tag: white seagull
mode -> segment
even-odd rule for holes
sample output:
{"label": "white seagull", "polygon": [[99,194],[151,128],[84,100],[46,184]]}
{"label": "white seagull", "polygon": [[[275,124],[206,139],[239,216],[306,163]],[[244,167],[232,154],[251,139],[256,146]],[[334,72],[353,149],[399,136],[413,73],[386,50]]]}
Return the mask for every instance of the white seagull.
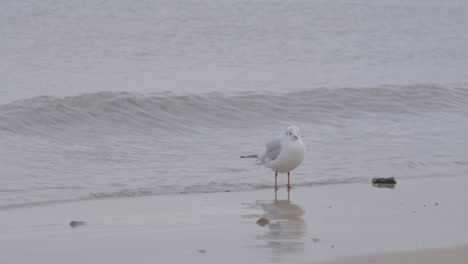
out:
{"label": "white seagull", "polygon": [[257,158],[258,164],[263,164],[267,167],[275,171],[275,190],[277,190],[277,179],[278,173],[288,173],[288,189],[292,188],[290,184],[290,172],[299,166],[304,159],[305,147],[300,135],[299,127],[291,126],[287,128],[285,136],[276,137],[265,144],[266,149],[261,155],[253,155],[241,156],[241,158]]}

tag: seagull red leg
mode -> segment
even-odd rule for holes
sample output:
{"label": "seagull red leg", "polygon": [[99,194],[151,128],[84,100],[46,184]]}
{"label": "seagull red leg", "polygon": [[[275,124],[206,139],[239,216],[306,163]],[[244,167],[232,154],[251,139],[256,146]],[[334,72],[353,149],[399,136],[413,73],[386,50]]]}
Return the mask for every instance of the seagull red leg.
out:
{"label": "seagull red leg", "polygon": [[290,172],[288,172],[288,190],[293,188],[291,186],[290,183]]}
{"label": "seagull red leg", "polygon": [[277,183],[277,178],[278,174],[276,170],[275,173],[275,190],[278,190]]}

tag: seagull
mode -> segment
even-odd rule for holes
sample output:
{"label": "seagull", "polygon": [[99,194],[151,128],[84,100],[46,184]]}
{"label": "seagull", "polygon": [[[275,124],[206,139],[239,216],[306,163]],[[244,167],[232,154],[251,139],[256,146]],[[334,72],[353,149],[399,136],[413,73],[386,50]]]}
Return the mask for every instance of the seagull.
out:
{"label": "seagull", "polygon": [[288,189],[292,188],[290,184],[290,172],[299,166],[304,159],[305,147],[300,135],[299,127],[293,126],[288,127],[284,136],[276,137],[265,144],[265,150],[262,154],[256,155],[241,156],[241,158],[257,158],[257,164],[261,165],[262,164],[275,171],[275,190],[277,190],[277,179],[278,173],[288,173]]}

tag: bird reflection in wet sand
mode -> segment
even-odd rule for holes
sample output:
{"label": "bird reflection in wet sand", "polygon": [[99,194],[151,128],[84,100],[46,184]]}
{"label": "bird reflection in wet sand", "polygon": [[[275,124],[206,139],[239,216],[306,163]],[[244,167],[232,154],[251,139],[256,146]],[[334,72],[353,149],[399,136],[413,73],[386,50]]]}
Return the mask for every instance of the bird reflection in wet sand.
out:
{"label": "bird reflection in wet sand", "polygon": [[305,213],[302,208],[289,200],[289,190],[288,193],[288,200],[278,200],[275,193],[275,201],[256,201],[256,205],[260,207],[264,212],[262,217],[269,220],[268,224],[264,225],[265,233],[255,237],[262,243],[257,246],[264,248],[270,249],[275,253],[280,254],[275,256],[277,257],[286,256],[291,257],[291,255],[304,251],[307,228],[307,224],[302,217]]}

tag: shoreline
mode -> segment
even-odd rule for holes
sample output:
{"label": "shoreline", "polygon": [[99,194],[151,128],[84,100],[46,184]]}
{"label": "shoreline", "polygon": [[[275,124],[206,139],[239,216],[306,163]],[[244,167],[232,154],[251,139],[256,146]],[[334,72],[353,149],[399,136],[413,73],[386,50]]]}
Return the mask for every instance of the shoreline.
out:
{"label": "shoreline", "polygon": [[[52,263],[64,260],[68,263],[89,262],[111,263],[115,264],[136,261],[140,263],[152,263],[156,261],[176,262],[189,261],[196,263],[206,262],[237,263],[241,261],[261,263],[354,263],[348,261],[380,260],[382,256],[411,256],[434,250],[447,252],[468,246],[468,205],[460,202],[467,199],[468,178],[459,177],[398,180],[394,189],[376,188],[370,183],[355,183],[294,188],[289,193],[283,185],[276,194],[273,190],[260,190],[254,191],[91,199],[45,202],[38,204],[14,205],[0,209],[0,248],[4,249],[3,260],[9,263]],[[262,217],[268,219],[269,223],[263,227],[255,222]],[[74,227],[70,225],[72,221],[86,222]],[[32,251],[26,255],[22,253]]]}

